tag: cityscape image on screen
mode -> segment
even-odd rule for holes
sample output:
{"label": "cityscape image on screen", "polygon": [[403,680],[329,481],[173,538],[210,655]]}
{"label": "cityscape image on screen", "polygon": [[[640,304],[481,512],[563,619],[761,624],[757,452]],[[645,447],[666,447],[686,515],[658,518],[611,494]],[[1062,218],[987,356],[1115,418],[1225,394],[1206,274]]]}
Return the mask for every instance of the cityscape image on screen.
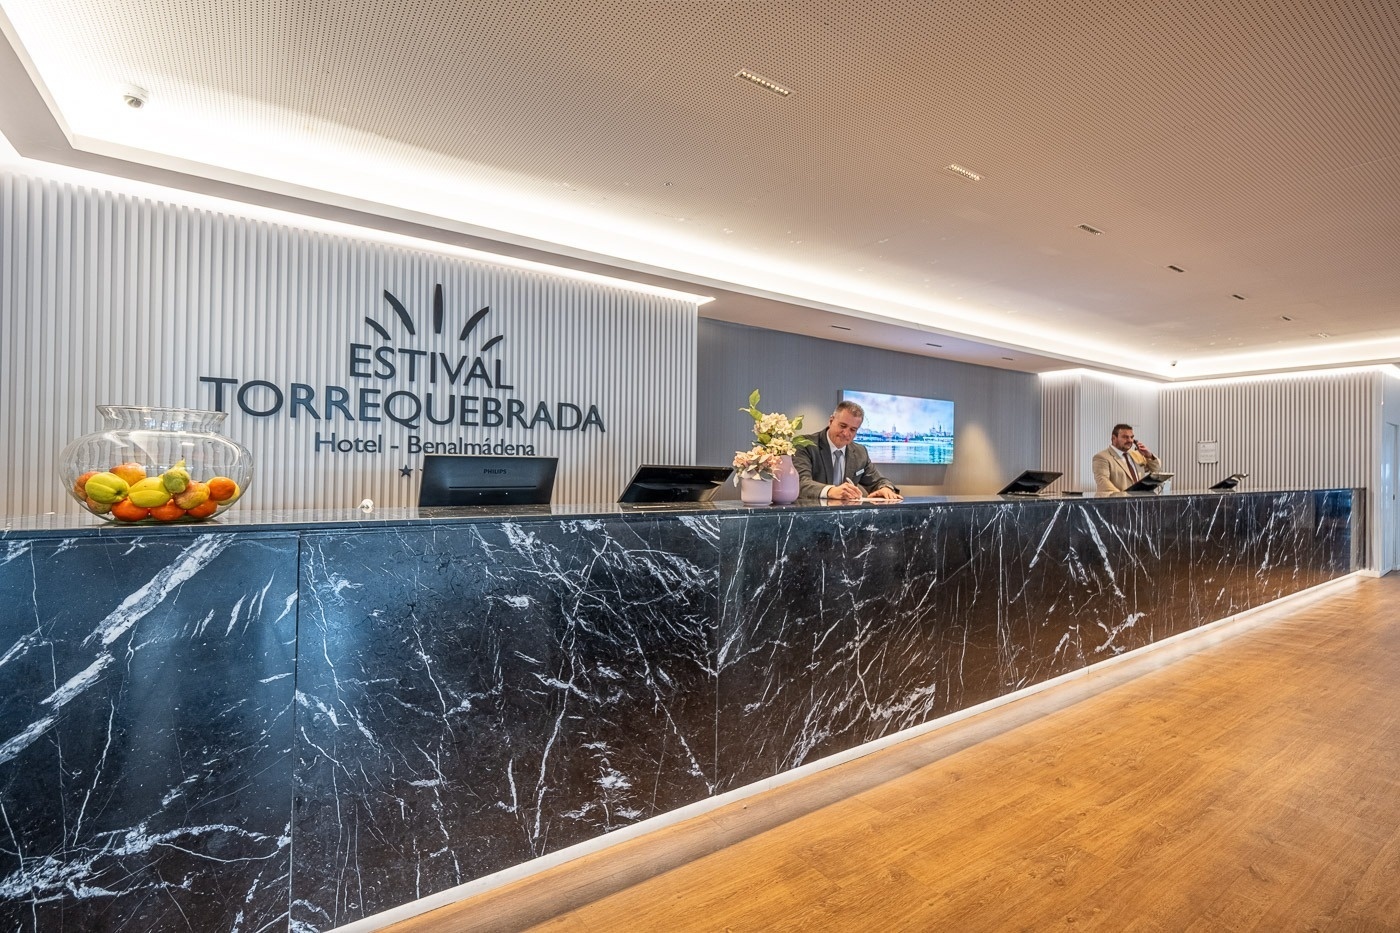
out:
{"label": "cityscape image on screen", "polygon": [[855,439],[868,450],[872,461],[879,463],[948,464],[953,461],[954,443],[954,403],[949,400],[922,398],[842,389],[842,399],[858,403],[865,411],[865,417]]}

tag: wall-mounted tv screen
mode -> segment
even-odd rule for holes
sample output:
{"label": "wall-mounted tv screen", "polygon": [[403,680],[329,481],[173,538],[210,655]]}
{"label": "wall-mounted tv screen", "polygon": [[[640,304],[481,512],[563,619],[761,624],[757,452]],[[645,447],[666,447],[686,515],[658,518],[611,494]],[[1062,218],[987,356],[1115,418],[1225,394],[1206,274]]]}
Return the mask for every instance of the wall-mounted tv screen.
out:
{"label": "wall-mounted tv screen", "polygon": [[953,401],[842,389],[842,399],[859,404],[865,410],[865,416],[855,440],[867,448],[872,461],[879,463],[952,464],[954,449],[954,405]]}

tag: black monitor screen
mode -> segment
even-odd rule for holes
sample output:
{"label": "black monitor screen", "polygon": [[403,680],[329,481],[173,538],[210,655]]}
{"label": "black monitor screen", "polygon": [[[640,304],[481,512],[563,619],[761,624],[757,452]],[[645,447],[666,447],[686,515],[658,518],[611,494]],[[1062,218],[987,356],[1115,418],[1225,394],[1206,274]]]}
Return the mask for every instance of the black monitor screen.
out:
{"label": "black monitor screen", "polygon": [[1002,495],[1019,495],[1034,494],[1039,492],[1060,477],[1063,473],[1048,471],[1033,471],[1029,470],[1023,472],[997,494]]}
{"label": "black monitor screen", "polygon": [[1165,472],[1149,473],[1127,488],[1125,492],[1147,492],[1154,491],[1160,486],[1173,477],[1175,473]]}
{"label": "black monitor screen", "polygon": [[732,467],[716,466],[679,466],[641,465],[617,500],[625,503],[708,502],[733,472]]}
{"label": "black monitor screen", "polygon": [[536,457],[425,455],[419,499],[419,507],[549,504],[551,498],[558,458]]}
{"label": "black monitor screen", "polygon": [[1217,483],[1209,487],[1211,490],[1222,491],[1234,490],[1242,479],[1247,478],[1248,474],[1242,473],[1236,473],[1229,476]]}

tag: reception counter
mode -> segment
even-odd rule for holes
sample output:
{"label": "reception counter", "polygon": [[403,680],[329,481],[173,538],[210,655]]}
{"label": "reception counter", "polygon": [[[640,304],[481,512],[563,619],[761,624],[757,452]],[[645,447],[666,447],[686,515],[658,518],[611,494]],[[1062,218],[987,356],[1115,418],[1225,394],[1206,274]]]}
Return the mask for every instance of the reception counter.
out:
{"label": "reception counter", "polygon": [[1191,495],[1008,499],[921,499],[896,504],[746,508],[737,503],[663,510],[614,506],[375,512],[231,512],[215,524],[131,529],[43,517],[0,520],[0,928],[30,931],[323,931],[788,770],[1319,584],[1363,567],[1360,492],[1328,490]]}

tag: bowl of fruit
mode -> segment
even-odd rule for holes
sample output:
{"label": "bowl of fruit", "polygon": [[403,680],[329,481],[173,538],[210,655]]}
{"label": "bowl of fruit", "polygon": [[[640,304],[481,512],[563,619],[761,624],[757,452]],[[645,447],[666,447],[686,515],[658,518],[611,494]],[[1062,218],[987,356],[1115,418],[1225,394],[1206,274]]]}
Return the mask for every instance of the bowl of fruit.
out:
{"label": "bowl of fruit", "polygon": [[67,490],[86,510],[106,520],[123,524],[145,524],[195,522],[211,519],[236,503],[246,490],[252,477],[252,457],[247,449],[217,431],[227,414],[213,411],[104,405],[97,408],[108,422],[106,429],[76,439],[60,455],[60,478]]}

